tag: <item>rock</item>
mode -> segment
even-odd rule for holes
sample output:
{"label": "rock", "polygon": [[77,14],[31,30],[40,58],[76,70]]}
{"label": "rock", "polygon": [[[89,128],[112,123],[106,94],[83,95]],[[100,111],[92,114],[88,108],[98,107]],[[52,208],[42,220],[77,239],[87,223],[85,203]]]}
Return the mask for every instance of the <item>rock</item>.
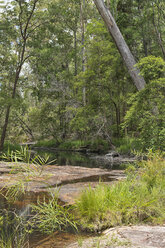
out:
{"label": "rock", "polygon": [[100,180],[109,184],[117,180],[125,178],[124,172],[121,170],[111,170],[96,168],[90,168],[75,166],[71,166],[47,165],[43,167],[34,165],[29,165],[21,163],[10,163],[0,162],[0,188],[10,186],[15,184],[22,180],[24,184],[26,192],[38,195],[39,193],[43,194],[51,191],[59,191],[59,199],[65,203],[69,204],[73,204],[76,198],[77,198],[84,188],[89,186],[89,183],[92,187],[96,187]]}
{"label": "rock", "polygon": [[21,143],[18,145],[23,146],[29,146],[27,147],[34,145],[38,144],[37,143],[36,141],[33,141],[29,142]]}
{"label": "rock", "polygon": [[90,158],[94,160],[96,164],[102,164],[102,167],[105,168],[112,168],[110,169],[117,167],[118,169],[121,164],[127,164],[134,163],[138,160],[137,159],[136,157],[130,157],[117,154],[113,156],[112,153],[107,153],[109,154],[103,155],[91,156]]}
{"label": "rock", "polygon": [[[91,248],[95,247],[108,248],[115,248],[113,247],[120,248],[164,248],[165,246],[165,226],[125,226],[123,227],[118,227],[109,229],[103,232],[103,235],[99,237],[96,237],[85,239],[82,242],[81,248]],[[72,244],[67,246],[67,248],[79,248],[78,241],[76,244],[76,242]]]}
{"label": "rock", "polygon": [[120,155],[118,152],[114,151],[110,151],[109,153],[104,156],[111,157],[119,157]]}

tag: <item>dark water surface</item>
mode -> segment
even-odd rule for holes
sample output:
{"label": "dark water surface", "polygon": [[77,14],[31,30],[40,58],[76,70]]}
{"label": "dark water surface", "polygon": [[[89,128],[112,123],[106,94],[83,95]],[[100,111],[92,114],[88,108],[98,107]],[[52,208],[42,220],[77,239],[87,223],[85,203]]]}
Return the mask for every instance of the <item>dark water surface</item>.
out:
{"label": "dark water surface", "polygon": [[35,154],[40,156],[43,157],[49,156],[49,161],[53,161],[52,164],[64,165],[80,166],[90,168],[97,168],[116,169],[120,169],[120,165],[115,163],[112,157],[105,157],[105,155],[101,154],[103,155],[92,153],[75,152],[69,151],[71,152],[65,151],[60,151],[45,149],[35,149]]}

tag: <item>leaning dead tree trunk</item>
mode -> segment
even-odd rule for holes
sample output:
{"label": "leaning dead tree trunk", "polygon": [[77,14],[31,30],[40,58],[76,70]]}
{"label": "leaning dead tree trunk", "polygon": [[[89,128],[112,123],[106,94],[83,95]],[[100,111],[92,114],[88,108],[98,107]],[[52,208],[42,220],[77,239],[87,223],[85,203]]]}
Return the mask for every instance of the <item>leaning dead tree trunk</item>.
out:
{"label": "leaning dead tree trunk", "polygon": [[103,0],[94,0],[96,6],[106,25],[110,33],[113,38],[118,49],[128,69],[130,75],[137,89],[140,90],[144,88],[146,83],[143,77],[139,75],[140,71],[135,67],[136,62],[133,55],[132,54],[121,33],[111,13],[104,3]]}

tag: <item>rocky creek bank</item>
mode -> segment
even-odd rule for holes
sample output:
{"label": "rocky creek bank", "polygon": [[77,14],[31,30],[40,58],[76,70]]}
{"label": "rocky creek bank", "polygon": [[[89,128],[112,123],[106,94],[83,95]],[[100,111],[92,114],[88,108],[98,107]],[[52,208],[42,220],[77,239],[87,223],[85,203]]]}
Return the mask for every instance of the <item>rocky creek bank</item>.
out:
{"label": "rocky creek bank", "polygon": [[63,202],[67,204],[73,204],[75,200],[86,186],[89,186],[89,184],[94,187],[101,181],[109,184],[115,181],[120,180],[125,178],[123,170],[111,170],[96,168],[88,168],[76,166],[71,166],[47,165],[43,166],[33,165],[29,165],[22,163],[12,163],[0,162],[0,188],[2,188],[18,184],[19,182],[23,182],[24,184],[25,191],[32,194],[32,195],[36,194],[37,195],[44,192],[47,193],[55,191],[58,191],[59,199]]}
{"label": "rocky creek bank", "polygon": [[81,240],[81,244],[80,246],[80,241],[78,242],[73,243],[67,246],[67,248],[100,248],[154,248],[164,248],[165,246],[165,226],[156,226],[140,225],[138,226],[125,226],[121,227],[111,228],[103,232],[103,233],[100,237],[90,238],[83,240]]}
{"label": "rocky creek bank", "polygon": [[[92,187],[96,187],[100,180],[108,185],[118,180],[124,180],[125,175],[123,170],[112,170],[97,168],[87,168],[76,166],[72,166],[46,165],[43,167],[35,165],[29,165],[22,163],[12,163],[0,162],[0,188],[16,185],[20,181],[24,182],[24,186],[28,197],[24,202],[25,205],[35,201],[39,195],[59,190],[59,199],[66,204],[73,204],[84,188],[90,184]],[[120,248],[124,247],[135,248],[165,248],[165,225],[159,226],[154,226],[140,225],[138,226],[126,226],[107,229],[99,236],[88,238],[79,238],[75,241],[63,243],[59,247],[64,248],[80,248],[78,247],[87,248],[113,248],[115,247]],[[58,246],[52,243],[56,241],[50,240],[42,241],[42,245],[34,246],[38,248],[50,247],[53,248],[53,247],[57,248]],[[16,203],[18,207],[23,203],[17,201]]]}

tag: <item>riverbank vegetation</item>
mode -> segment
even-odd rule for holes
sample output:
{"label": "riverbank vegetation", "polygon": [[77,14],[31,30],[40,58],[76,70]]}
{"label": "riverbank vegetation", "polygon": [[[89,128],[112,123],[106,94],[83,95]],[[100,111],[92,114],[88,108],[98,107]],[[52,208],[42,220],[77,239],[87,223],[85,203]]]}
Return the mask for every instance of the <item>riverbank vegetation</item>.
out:
{"label": "riverbank vegetation", "polygon": [[32,209],[33,213],[35,213],[33,218],[32,219],[32,225],[40,231],[40,232],[48,234],[52,233],[57,230],[62,231],[72,228],[75,231],[77,231],[77,224],[74,217],[73,212],[73,208],[68,206],[69,207],[65,207],[59,204],[58,199],[58,194],[54,194],[53,196],[51,193],[48,202],[44,201],[44,202],[37,201],[37,205],[32,205]]}
{"label": "riverbank vegetation", "polygon": [[93,1],[67,0],[38,1],[34,0],[21,2],[12,0],[10,5],[1,12],[0,17],[1,32],[0,61],[1,74],[0,91],[0,120],[1,148],[5,148],[4,141],[14,144],[38,141],[37,145],[42,145],[50,147],[59,147],[63,149],[79,149],[84,146],[100,151],[113,149],[119,142],[114,141],[121,140],[127,143],[118,146],[119,151],[129,153],[131,149],[145,150],[149,148],[164,150],[165,129],[164,122],[165,115],[164,96],[165,79],[164,81],[165,66],[164,37],[165,33],[164,26],[164,1],[116,1],[109,1],[108,5],[112,11],[118,25],[134,57],[138,61],[137,66],[146,83],[144,89],[137,91],[112,38],[109,34],[95,6]]}
{"label": "riverbank vegetation", "polygon": [[137,224],[142,223],[159,224],[163,224],[165,220],[165,215],[164,211],[165,203],[165,160],[157,154],[150,153],[147,161],[138,162],[137,167],[131,166],[126,169],[127,176],[126,180],[117,182],[112,185],[108,185],[101,183],[94,189],[90,187],[85,189],[76,205],[81,225],[86,229],[92,230],[96,231],[103,228],[119,225]]}
{"label": "riverbank vegetation", "polygon": [[16,212],[17,211],[4,209],[0,211],[0,247],[3,248],[11,248],[15,247],[20,248],[24,248],[28,247],[29,244],[28,239],[28,233],[30,233],[30,228],[25,220],[25,218],[21,218]]}

